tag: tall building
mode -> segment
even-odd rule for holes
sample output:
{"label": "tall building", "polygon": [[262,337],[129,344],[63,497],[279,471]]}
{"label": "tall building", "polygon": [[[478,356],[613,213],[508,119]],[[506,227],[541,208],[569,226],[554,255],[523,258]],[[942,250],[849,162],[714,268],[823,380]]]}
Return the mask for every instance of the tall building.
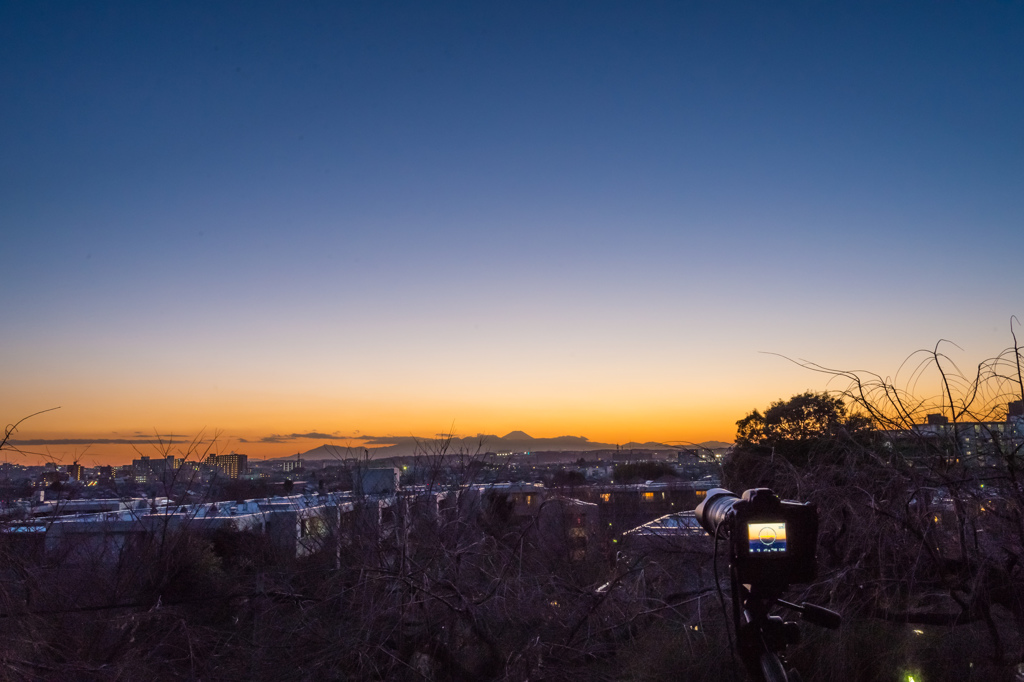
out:
{"label": "tall building", "polygon": [[206,464],[221,471],[230,479],[238,479],[239,475],[247,472],[247,455],[232,453],[227,455],[222,455],[210,454],[206,461]]}
{"label": "tall building", "polygon": [[132,464],[134,476],[140,480],[151,480],[164,472],[165,463],[163,459],[154,460],[147,456],[142,456],[138,459],[134,459]]}
{"label": "tall building", "polygon": [[79,464],[76,462],[66,467],[66,471],[70,480],[79,481],[83,480],[84,476],[84,467]]}

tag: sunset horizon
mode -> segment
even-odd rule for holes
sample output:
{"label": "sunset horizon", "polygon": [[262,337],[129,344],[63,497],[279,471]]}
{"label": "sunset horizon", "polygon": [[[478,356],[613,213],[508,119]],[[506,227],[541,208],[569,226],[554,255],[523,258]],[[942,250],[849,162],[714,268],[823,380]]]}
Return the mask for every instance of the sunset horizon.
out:
{"label": "sunset horizon", "polygon": [[[257,460],[295,456],[326,444],[357,458],[401,441],[418,440],[427,452],[434,443],[450,439],[476,439],[478,444],[468,455],[487,452],[487,443],[511,433],[524,433],[535,439],[579,438],[594,444],[594,449],[632,444],[656,443],[681,448],[709,442],[732,443],[736,434],[736,422],[751,412],[804,392],[844,395],[852,370],[890,378],[922,400],[942,393],[941,377],[919,375],[919,358],[939,351],[952,368],[968,371],[1003,352],[1005,348],[966,349],[947,339],[905,355],[887,369],[841,368],[787,358],[771,353],[759,353],[756,360],[775,372],[772,388],[708,395],[704,400],[664,394],[648,401],[627,391],[624,397],[610,391],[596,401],[593,395],[570,404],[563,396],[556,401],[538,399],[502,404],[481,401],[464,412],[481,415],[474,423],[444,416],[444,407],[386,409],[369,402],[353,401],[347,411],[357,416],[342,421],[327,415],[287,422],[270,418],[260,422],[248,415],[222,420],[223,427],[182,419],[165,427],[133,428],[119,424],[103,430],[95,426],[103,421],[100,405],[75,403],[29,412],[9,422],[9,429],[20,420],[4,451],[6,462],[25,465],[82,463],[90,466],[130,464],[135,457],[172,455],[198,459],[210,454],[240,453]],[[271,402],[260,412],[286,414],[297,411],[292,403],[275,410]],[[1015,319],[1009,319],[1005,333],[1012,340],[1011,326],[1019,332]],[[193,415],[198,409],[179,409],[179,414]],[[311,407],[302,414],[324,413]],[[464,407],[470,400],[451,401]],[[86,413],[90,424],[79,424]],[[349,428],[337,428],[339,420]]]}

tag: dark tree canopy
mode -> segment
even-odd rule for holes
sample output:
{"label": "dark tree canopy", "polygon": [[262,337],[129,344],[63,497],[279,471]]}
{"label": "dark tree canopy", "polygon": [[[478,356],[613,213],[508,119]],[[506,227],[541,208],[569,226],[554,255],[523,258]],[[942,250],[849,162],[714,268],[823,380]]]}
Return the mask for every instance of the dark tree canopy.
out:
{"label": "dark tree canopy", "polygon": [[789,399],[776,401],[762,414],[756,409],[737,422],[736,445],[741,446],[754,446],[777,447],[784,444],[814,441],[837,436],[842,432],[853,433],[861,431],[870,426],[869,419],[856,415],[848,415],[846,407],[841,399],[824,393],[805,392]]}
{"label": "dark tree canopy", "polygon": [[765,472],[762,463],[769,458],[779,457],[797,467],[806,467],[815,453],[822,457],[839,440],[862,435],[870,429],[871,423],[869,419],[860,415],[850,415],[842,399],[827,394],[808,391],[785,400],[775,401],[763,414],[756,409],[737,422],[736,446],[725,468],[726,478],[734,485],[766,485],[771,482],[763,478]]}

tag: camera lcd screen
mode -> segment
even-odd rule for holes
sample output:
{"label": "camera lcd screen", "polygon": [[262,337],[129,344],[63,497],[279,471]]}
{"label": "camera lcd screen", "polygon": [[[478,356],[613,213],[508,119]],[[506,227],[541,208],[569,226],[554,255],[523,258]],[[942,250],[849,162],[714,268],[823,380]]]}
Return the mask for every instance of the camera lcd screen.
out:
{"label": "camera lcd screen", "polygon": [[782,522],[753,522],[748,524],[749,554],[785,554],[787,547],[786,524]]}

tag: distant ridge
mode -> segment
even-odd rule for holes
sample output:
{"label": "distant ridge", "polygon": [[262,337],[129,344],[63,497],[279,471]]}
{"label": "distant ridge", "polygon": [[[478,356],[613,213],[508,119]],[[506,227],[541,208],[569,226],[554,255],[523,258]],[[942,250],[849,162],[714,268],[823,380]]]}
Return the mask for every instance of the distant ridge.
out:
{"label": "distant ridge", "polygon": [[735,444],[726,442],[718,441],[707,441],[697,445],[713,450],[724,449],[730,448]]}
{"label": "distant ridge", "polygon": [[[419,438],[411,436],[367,438],[364,445],[355,447],[323,444],[300,454],[301,459],[311,461],[370,457],[371,459],[420,455],[463,454],[472,455],[494,452],[590,451],[601,450],[678,450],[690,448],[703,448],[718,450],[731,447],[731,443],[712,441],[696,444],[669,444],[658,442],[612,444],[589,441],[586,437],[569,435],[550,438],[534,438],[522,431],[517,430],[500,437],[495,435],[481,434],[471,437],[433,438]],[[294,459],[295,455],[273,458],[270,462]]]}

